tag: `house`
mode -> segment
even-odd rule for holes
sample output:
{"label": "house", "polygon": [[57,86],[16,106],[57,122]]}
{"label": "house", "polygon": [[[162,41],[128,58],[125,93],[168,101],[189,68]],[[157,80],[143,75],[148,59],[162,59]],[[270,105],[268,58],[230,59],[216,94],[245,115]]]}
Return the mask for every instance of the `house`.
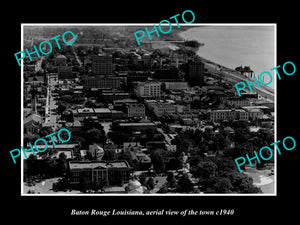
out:
{"label": "house", "polygon": [[24,133],[29,133],[27,132],[34,133],[38,133],[42,126],[43,122],[43,118],[37,114],[32,114],[23,119],[24,130]]}
{"label": "house", "polygon": [[129,157],[130,155],[131,160],[136,160],[139,164],[139,170],[146,170],[150,168],[151,166],[151,158],[149,156],[142,152],[136,151],[138,152],[134,151],[128,151],[129,153]]}
{"label": "house", "polygon": [[89,145],[89,152],[92,158],[94,158],[98,160],[101,160],[105,153],[104,154],[104,149],[98,145],[96,144],[92,144],[94,145]]}

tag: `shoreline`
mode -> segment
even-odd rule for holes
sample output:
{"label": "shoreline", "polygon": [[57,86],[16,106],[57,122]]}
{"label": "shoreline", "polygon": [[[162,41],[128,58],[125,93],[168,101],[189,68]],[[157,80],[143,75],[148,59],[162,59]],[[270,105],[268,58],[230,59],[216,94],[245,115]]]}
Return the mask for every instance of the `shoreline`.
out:
{"label": "shoreline", "polygon": [[[202,60],[206,63],[212,65],[217,68],[221,71],[231,73],[237,76],[242,80],[245,81],[245,79],[253,80],[253,79],[246,77],[237,71],[233,69],[222,65],[214,61],[208,59],[198,54],[198,50],[203,46],[199,46],[196,50],[194,49],[195,54]],[[273,99],[267,98],[269,99],[273,101],[274,101],[275,96],[275,86],[274,84],[274,89],[268,86],[261,85],[261,89],[255,88],[256,92],[258,90],[263,90],[268,92],[270,92],[265,94],[273,95]],[[180,31],[175,34],[179,40],[186,40],[182,37],[182,33],[187,31],[192,28],[200,27],[204,27],[202,26],[190,26],[192,27],[187,27],[183,30]],[[192,38],[191,40],[193,40]],[[256,74],[255,76],[257,76]],[[205,43],[204,44],[205,46]]]}

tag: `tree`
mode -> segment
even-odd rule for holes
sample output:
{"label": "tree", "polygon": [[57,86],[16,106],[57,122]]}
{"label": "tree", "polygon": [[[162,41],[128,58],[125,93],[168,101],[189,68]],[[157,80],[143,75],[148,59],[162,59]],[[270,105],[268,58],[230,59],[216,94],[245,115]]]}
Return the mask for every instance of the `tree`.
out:
{"label": "tree", "polygon": [[150,189],[148,190],[150,190],[154,189],[155,185],[154,180],[152,177],[149,177],[146,183],[148,188]]}
{"label": "tree", "polygon": [[32,154],[31,154],[25,162],[25,163],[27,166],[27,170],[25,175],[28,176],[34,175],[40,172],[39,170],[38,172],[38,161],[36,156]]}
{"label": "tree", "polygon": [[167,177],[167,186],[171,188],[176,188],[177,186],[177,181],[174,175],[174,173],[170,172]]}
{"label": "tree", "polygon": [[230,193],[233,188],[233,187],[229,178],[223,177],[218,177],[216,178],[216,182],[213,186],[214,190],[215,188],[216,193]]}
{"label": "tree", "polygon": [[189,174],[181,174],[183,175],[179,178],[178,182],[178,186],[177,190],[180,192],[183,192],[187,193],[192,191],[193,189],[194,184],[192,182],[188,175]]}
{"label": "tree", "polygon": [[86,132],[85,139],[87,143],[87,144],[100,143],[105,144],[106,142],[106,137],[105,132],[95,128],[91,129]]}
{"label": "tree", "polygon": [[44,162],[45,162],[45,175],[50,178],[53,177],[55,177],[57,174],[57,161],[55,159],[51,158],[47,158]]}
{"label": "tree", "polygon": [[145,175],[141,175],[140,177],[139,175],[139,182],[142,184],[140,185],[146,186],[146,176]]}
{"label": "tree", "polygon": [[119,146],[122,145],[122,144],[130,139],[130,135],[124,132],[120,131],[109,131],[107,135],[109,139],[113,141],[113,142]]}
{"label": "tree", "polygon": [[59,154],[59,157],[57,161],[57,167],[58,173],[62,175],[66,175],[66,174],[68,170],[68,165],[67,158],[65,154],[65,152],[64,154],[63,152]]}
{"label": "tree", "polygon": [[153,165],[153,169],[157,172],[163,172],[165,169],[165,164],[164,160],[165,156],[164,158],[162,151],[159,149],[152,151],[150,155],[151,161]]}
{"label": "tree", "polygon": [[33,146],[33,143],[36,142],[34,141],[40,137],[38,134],[26,133],[25,133],[23,138],[24,140],[24,146],[27,146],[28,143],[32,143]]}
{"label": "tree", "polygon": [[40,131],[39,132],[40,137],[44,137],[52,133],[53,133],[53,131],[51,127],[42,127]]}
{"label": "tree", "polygon": [[116,159],[116,155],[115,151],[111,149],[107,149],[106,151],[105,149],[105,153],[102,159],[103,160],[107,161],[111,161]]}
{"label": "tree", "polygon": [[211,177],[214,177],[216,173],[218,167],[217,166],[214,162],[210,161],[200,161],[196,166],[192,167],[191,171],[194,176],[198,178],[207,179]]}
{"label": "tree", "polygon": [[95,103],[90,100],[89,100],[85,102],[84,106],[88,108],[95,108],[96,107]]}
{"label": "tree", "polygon": [[253,179],[247,175],[239,172],[234,171],[236,172],[231,172],[228,176],[228,177],[231,181],[233,188],[233,190],[239,193],[260,193],[262,192],[260,188],[255,187],[253,184]]}
{"label": "tree", "polygon": [[71,138],[70,142],[75,143],[77,142],[79,145],[79,147],[87,147],[86,145],[86,141],[83,137],[74,135],[72,135]]}
{"label": "tree", "polygon": [[74,122],[73,112],[70,110],[66,110],[62,113],[61,118],[67,122]]}
{"label": "tree", "polygon": [[59,103],[56,109],[56,110],[58,114],[62,114],[66,109],[67,108],[64,104],[60,103]]}

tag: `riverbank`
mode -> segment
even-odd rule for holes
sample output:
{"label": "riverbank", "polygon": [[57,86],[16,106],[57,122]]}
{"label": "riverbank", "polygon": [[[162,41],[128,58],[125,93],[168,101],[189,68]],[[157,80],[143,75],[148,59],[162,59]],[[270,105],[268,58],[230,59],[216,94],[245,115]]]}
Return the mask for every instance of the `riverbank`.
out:
{"label": "riverbank", "polygon": [[[222,65],[214,60],[208,59],[201,54],[202,50],[201,49],[206,46],[205,40],[204,42],[204,46],[199,46],[199,48],[195,49],[193,49],[194,51],[205,64],[206,69],[213,69],[213,73],[214,72],[228,81],[234,84],[238,82],[244,81],[244,83],[246,79],[253,80],[243,75],[239,72],[227,66]],[[204,26],[195,26],[193,27],[187,27],[184,31],[176,33],[177,36],[177,40],[195,40],[201,43],[204,40],[199,40],[199,36],[197,36],[197,32],[195,32],[195,28],[199,28]],[[274,101],[274,93],[275,93],[274,89],[270,86],[261,85],[261,88],[257,88],[253,87],[258,94],[267,99],[271,101]],[[187,35],[186,31],[188,33],[191,29],[191,33],[195,33],[193,37],[192,34]],[[273,85],[273,87],[275,87],[275,83],[271,85]],[[223,55],[225,53],[221,51]],[[186,38],[189,37],[189,39]],[[214,49],[211,50],[214,51]]]}
{"label": "riverbank", "polygon": [[[276,61],[275,58],[275,46],[274,37],[275,32],[273,26],[261,26],[253,25],[249,26],[239,25],[241,26],[220,25],[216,26],[212,25],[210,26],[190,26],[184,31],[177,33],[179,39],[195,40],[199,42],[203,42],[205,45],[199,49],[196,53],[206,62],[221,68],[221,69],[231,73],[233,72],[237,75],[236,71],[233,69],[239,66],[248,66],[253,70],[256,77],[263,71],[268,71],[275,66]],[[273,94],[275,89],[275,78],[274,80],[270,85],[266,86],[262,85],[265,90]],[[239,76],[245,80],[247,78],[239,73]],[[274,78],[275,74],[271,72]]]}

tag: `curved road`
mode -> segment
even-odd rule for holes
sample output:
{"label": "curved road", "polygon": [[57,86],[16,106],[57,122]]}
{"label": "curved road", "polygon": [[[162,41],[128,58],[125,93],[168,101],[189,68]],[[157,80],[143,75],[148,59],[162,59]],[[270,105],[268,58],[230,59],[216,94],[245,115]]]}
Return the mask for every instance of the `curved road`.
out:
{"label": "curved road", "polygon": [[[242,81],[246,83],[245,81],[246,79],[238,75],[228,71],[225,71],[223,70],[227,68],[222,68],[222,71],[220,71],[219,67],[210,63],[205,63],[205,67],[209,73],[210,73],[221,78],[230,82],[234,84]],[[268,99],[274,101],[274,93],[273,93],[266,88],[265,86],[261,85],[261,88],[257,88],[257,85],[253,85],[252,88],[253,90],[263,97]],[[248,88],[247,84],[245,90],[249,90],[249,86]]]}

